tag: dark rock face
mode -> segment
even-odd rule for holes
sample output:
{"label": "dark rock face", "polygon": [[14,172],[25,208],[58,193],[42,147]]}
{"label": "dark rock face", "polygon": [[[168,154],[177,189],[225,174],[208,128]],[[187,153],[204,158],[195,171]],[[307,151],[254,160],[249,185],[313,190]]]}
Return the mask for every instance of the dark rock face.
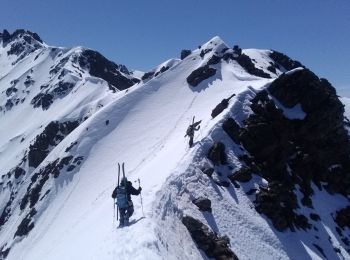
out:
{"label": "dark rock face", "polygon": [[270,93],[274,96],[286,107],[291,108],[300,103],[304,112],[308,113],[311,112],[317,108],[320,107],[323,102],[330,98],[335,101],[337,100],[336,91],[327,80],[323,79],[319,79],[317,76],[307,69],[294,72],[292,75],[284,74],[282,75],[273,82],[269,88]]}
{"label": "dark rock face", "polygon": [[25,49],[25,45],[24,45],[21,43],[13,43],[11,46],[10,50],[6,53],[9,55],[20,55]]}
{"label": "dark rock face", "polygon": [[217,69],[211,68],[207,65],[203,66],[205,67],[201,67],[193,71],[187,78],[187,83],[194,87],[198,85],[201,82],[215,75]]}
{"label": "dark rock face", "polygon": [[160,74],[168,70],[170,68],[167,66],[162,66],[162,68],[153,75],[156,77]]}
{"label": "dark rock face", "polygon": [[14,104],[11,99],[8,99],[5,104],[5,108],[8,110],[12,110],[11,109],[14,105]]}
{"label": "dark rock face", "polygon": [[271,77],[267,72],[266,74],[263,70],[256,68],[250,57],[244,54],[241,54],[236,60],[240,66],[241,66],[249,73],[256,76],[266,78],[271,78]]}
{"label": "dark rock face", "polygon": [[153,72],[148,72],[143,75],[141,79],[144,81],[145,80],[151,79],[154,75],[156,73],[152,71]]}
{"label": "dark rock face", "polygon": [[[88,68],[91,75],[97,77],[101,78],[107,81],[111,85],[110,88],[115,91],[116,89],[121,90],[127,89],[139,81],[139,80],[135,78],[131,79],[124,76],[120,71],[121,67],[114,63],[108,60],[98,52],[90,50],[84,50],[79,57],[78,62],[82,68]],[[122,68],[124,73],[128,75],[130,74],[126,69],[124,65]]]}
{"label": "dark rock face", "polygon": [[17,167],[12,170],[16,179],[18,179],[20,176],[25,175],[26,171],[22,168],[17,166]]}
{"label": "dark rock face", "polygon": [[294,231],[294,225],[299,228],[307,229],[311,227],[306,217],[302,215],[299,215],[294,212],[294,209],[298,208],[297,198],[293,191],[292,192],[293,185],[288,183],[270,182],[268,189],[261,189],[259,193],[256,196],[256,200],[255,202],[257,211],[264,214],[271,219],[274,227],[279,231],[283,231],[289,228]]}
{"label": "dark rock face", "polygon": [[32,39],[33,39],[41,43],[43,43],[42,39],[40,38],[38,34],[28,31],[29,30],[18,29],[11,34],[6,30],[4,30],[3,35],[3,40],[4,44],[8,43],[10,41],[14,40],[16,37],[21,36],[29,43],[31,43]]}
{"label": "dark rock face", "polygon": [[34,209],[36,208],[32,208],[28,215],[22,220],[22,221],[18,227],[17,231],[15,233],[14,237],[18,236],[18,237],[27,235],[34,227],[34,222],[33,224],[32,217],[38,212]]}
{"label": "dark rock face", "polygon": [[320,220],[320,216],[319,215],[314,213],[310,213],[310,218],[315,221],[319,221]]}
{"label": "dark rock face", "polygon": [[278,65],[274,64],[269,66],[268,65],[267,70],[268,70],[273,73],[276,74],[277,70],[276,72],[276,67],[279,68]]}
{"label": "dark rock face", "polygon": [[209,149],[208,154],[208,158],[212,161],[214,165],[218,165],[223,164],[223,165],[227,164],[227,157],[225,151],[225,145],[221,142],[217,142]]}
{"label": "dark rock face", "polygon": [[243,167],[233,173],[233,175],[229,176],[229,178],[231,181],[246,182],[250,181],[252,178],[252,173],[250,168],[248,167]]}
{"label": "dark rock face", "polygon": [[12,248],[6,248],[5,250],[5,246],[2,246],[0,249],[0,259],[5,259],[8,255],[11,249]]}
{"label": "dark rock face", "polygon": [[234,45],[233,50],[236,55],[242,55],[242,50],[238,45]]}
{"label": "dark rock face", "polygon": [[181,60],[185,59],[185,58],[191,54],[191,50],[189,50],[185,49],[187,50],[182,50],[181,53]]}
{"label": "dark rock face", "polygon": [[210,178],[211,178],[214,172],[214,168],[205,168],[200,170],[202,171],[202,172]]}
{"label": "dark rock face", "polygon": [[2,43],[5,48],[8,44],[11,48],[7,51],[7,55],[13,55],[17,56],[16,60],[11,64],[15,64],[24,58],[28,55],[39,49],[43,47],[42,43],[43,43],[39,36],[35,33],[34,33],[20,29],[21,30],[16,30],[13,34],[7,33],[9,32],[5,30],[2,35],[3,42]]}
{"label": "dark rock face", "polygon": [[219,63],[221,59],[216,55],[214,55],[208,60],[207,65],[214,65]]}
{"label": "dark rock face", "polygon": [[350,229],[350,206],[347,207],[336,212],[336,216],[335,220],[337,223],[341,228],[345,228],[346,227]]}
{"label": "dark rock face", "polygon": [[237,145],[238,144],[240,143],[240,135],[241,129],[240,127],[234,119],[230,118],[228,118],[223,124],[223,129]]}
{"label": "dark rock face", "polygon": [[184,216],[182,222],[186,227],[191,235],[192,239],[194,240],[198,247],[200,249],[204,251],[208,257],[220,260],[238,260],[238,258],[230,248],[229,245],[229,241],[227,237],[219,237],[214,233],[209,230],[208,227],[198,220],[193,218],[189,216]]}
{"label": "dark rock face", "polygon": [[211,114],[212,118],[214,118],[218,115],[225,109],[228,107],[229,102],[231,98],[235,96],[235,94],[234,94],[229,97],[230,98],[224,99],[213,109]]}
{"label": "dark rock face", "polygon": [[0,32],[0,37],[1,37],[3,41],[3,45],[4,45],[10,40],[11,36],[9,32],[5,29],[2,34]]}
{"label": "dark rock face", "polygon": [[6,94],[8,97],[12,94],[18,92],[18,89],[14,87],[11,87],[6,90]]}
{"label": "dark rock face", "polygon": [[31,105],[32,104],[34,108],[41,107],[42,107],[43,110],[47,110],[53,102],[53,95],[49,94],[40,93],[34,97],[31,101]]}
{"label": "dark rock face", "polygon": [[1,228],[7,221],[10,215],[11,211],[11,206],[14,199],[14,194],[12,193],[9,200],[5,206],[0,216],[0,230]]}
{"label": "dark rock face", "polygon": [[[282,53],[276,51],[272,51],[269,56],[272,60],[273,60],[278,64],[284,67],[287,71],[300,67],[304,67],[300,62],[290,59],[289,57]],[[276,67],[276,65],[273,66]]]}
{"label": "dark rock face", "polygon": [[57,86],[53,89],[53,93],[59,96],[63,96],[67,94],[70,90],[72,90],[75,85],[74,83],[61,81],[57,84]]}
{"label": "dark rock face", "polygon": [[29,203],[30,208],[33,208],[38,201],[40,197],[42,189],[44,185],[50,177],[50,175],[56,178],[59,176],[60,172],[63,168],[71,163],[73,164],[77,162],[82,159],[82,157],[73,158],[73,156],[68,156],[61,159],[59,158],[52,162],[51,162],[34,174],[31,179],[31,182],[20,204],[20,209],[23,210],[27,205]]}
{"label": "dark rock face", "polygon": [[30,167],[36,168],[46,157],[50,151],[50,147],[54,147],[60,142],[79,125],[79,121],[71,121],[73,122],[68,121],[63,123],[56,121],[54,121],[49,123],[41,134],[36,137],[34,143],[30,145],[28,155],[28,162]]}
{"label": "dark rock face", "polygon": [[202,49],[200,55],[201,59],[202,58],[208,53],[213,50],[211,49],[211,47],[210,49]]}
{"label": "dark rock face", "polygon": [[327,81],[318,79],[310,70],[302,70],[288,75],[284,75],[272,82],[268,90],[283,105],[290,108],[300,104],[306,115],[303,119],[289,119],[284,116],[283,111],[277,108],[274,102],[269,96],[267,91],[260,91],[251,102],[251,108],[254,113],[244,122],[244,127],[240,128],[231,118],[225,121],[222,127],[235,143],[242,144],[251,156],[241,157],[247,165],[264,178],[269,181],[269,189],[261,189],[257,195],[255,203],[257,211],[266,215],[271,219],[276,229],[281,231],[287,228],[309,228],[308,218],[297,214],[293,211],[299,206],[294,191],[297,183],[304,196],[301,201],[302,205],[312,208],[312,201],[310,197],[313,193],[311,186],[312,181],[320,188],[325,187],[330,193],[340,193],[344,195],[350,195],[350,163],[349,159],[350,153],[350,143],[347,131],[344,127],[343,106],[337,97],[334,89]]}
{"label": "dark rock face", "polygon": [[194,199],[192,202],[194,204],[200,209],[198,210],[204,211],[212,212],[210,211],[212,211],[211,206],[211,201],[209,199],[201,197],[201,198]]}

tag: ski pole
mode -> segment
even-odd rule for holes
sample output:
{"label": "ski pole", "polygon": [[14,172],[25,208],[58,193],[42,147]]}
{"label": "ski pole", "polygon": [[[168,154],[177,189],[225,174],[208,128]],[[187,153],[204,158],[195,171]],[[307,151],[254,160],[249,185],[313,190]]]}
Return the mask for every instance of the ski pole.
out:
{"label": "ski pole", "polygon": [[[142,195],[140,190],[140,198],[141,202],[142,212],[143,218],[144,216],[144,212],[143,208]],[[138,178],[139,188],[140,186],[140,179]]]}

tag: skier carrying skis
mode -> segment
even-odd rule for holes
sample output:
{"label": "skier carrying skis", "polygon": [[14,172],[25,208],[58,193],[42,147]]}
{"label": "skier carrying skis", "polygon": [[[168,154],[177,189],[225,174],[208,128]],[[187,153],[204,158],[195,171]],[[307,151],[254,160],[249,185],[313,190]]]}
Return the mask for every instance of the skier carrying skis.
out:
{"label": "skier carrying skis", "polygon": [[130,181],[128,181],[126,177],[122,177],[120,185],[117,185],[112,194],[112,198],[117,200],[117,204],[119,209],[120,217],[120,222],[119,227],[127,226],[129,223],[129,217],[133,214],[134,210],[133,204],[131,199],[131,195],[139,195],[142,189],[140,186],[138,189],[135,189]]}
{"label": "skier carrying skis", "polygon": [[189,136],[190,140],[189,138],[189,147],[191,148],[193,145],[194,132],[199,130],[200,129],[200,125],[199,125],[201,122],[201,120],[197,122],[194,122],[195,117],[193,117],[192,124],[187,128],[185,137],[188,136]]}

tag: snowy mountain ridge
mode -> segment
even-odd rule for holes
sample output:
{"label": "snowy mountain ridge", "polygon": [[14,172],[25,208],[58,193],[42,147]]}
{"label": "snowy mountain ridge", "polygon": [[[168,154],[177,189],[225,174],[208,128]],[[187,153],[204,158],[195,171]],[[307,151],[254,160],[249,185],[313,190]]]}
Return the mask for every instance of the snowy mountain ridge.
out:
{"label": "snowy mountain ridge", "polygon": [[[347,186],[342,187],[337,180],[321,178],[322,188],[315,178],[300,181],[299,165],[308,168],[308,161],[296,159],[314,147],[299,137],[316,123],[316,109],[324,105],[324,121],[338,117],[336,138],[343,138],[341,110],[336,100],[331,86],[316,77],[299,63],[278,52],[265,50],[229,48],[219,37],[215,37],[195,50],[182,52],[181,59],[172,59],[163,63],[141,77],[135,77],[126,67],[109,61],[97,52],[80,47],[69,49],[48,46],[35,34],[21,30],[12,34],[0,33],[0,121],[1,125],[0,146],[1,179],[0,194],[0,258],[13,259],[204,259],[211,257],[218,259],[283,259],[322,258],[349,259],[349,232],[346,222],[336,221],[341,214],[333,215],[348,204]],[[133,197],[135,210],[130,228],[118,229],[113,214],[113,201],[110,196],[116,182],[116,162],[126,162],[127,177],[132,180],[141,179],[144,214],[138,197]],[[297,189],[280,202],[268,192],[279,192],[273,185],[279,182],[274,175],[268,176],[269,171],[274,171],[260,147],[266,147],[272,158],[278,149],[288,164],[287,170],[293,179],[284,176],[283,182],[294,180]],[[184,134],[194,115],[202,121],[200,130],[195,137],[195,148],[189,149]],[[272,137],[264,120],[268,120],[269,125],[297,129],[289,134]],[[304,97],[286,86],[299,86],[301,81],[312,82],[304,88],[311,90]],[[335,168],[343,167],[343,154],[337,154],[332,162]],[[226,102],[214,118],[211,114],[212,110],[233,94],[237,95]],[[199,211],[198,200],[210,204],[210,210]],[[278,215],[272,214],[266,203],[266,197],[278,211]],[[299,143],[282,152],[280,147],[286,147],[284,140]],[[334,129],[318,134],[317,126],[315,135],[332,137]],[[315,88],[322,103],[311,102]],[[326,182],[332,187],[333,196],[326,192]],[[290,208],[280,208],[273,203],[280,205],[290,203]],[[341,139],[345,148],[349,139],[347,135],[347,141]],[[284,164],[279,169],[283,176]],[[252,143],[262,144],[256,148]]]}

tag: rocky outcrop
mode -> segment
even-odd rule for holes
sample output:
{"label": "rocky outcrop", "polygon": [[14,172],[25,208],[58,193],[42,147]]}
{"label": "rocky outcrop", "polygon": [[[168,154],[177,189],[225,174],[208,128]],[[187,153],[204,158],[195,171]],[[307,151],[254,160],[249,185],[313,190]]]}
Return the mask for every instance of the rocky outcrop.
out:
{"label": "rocky outcrop", "polygon": [[276,51],[271,51],[271,53],[269,55],[269,57],[276,63],[270,65],[273,69],[276,68],[280,69],[279,65],[283,66],[284,69],[288,71],[299,67],[304,67],[299,61],[293,60],[284,54]]}
{"label": "rocky outcrop", "polygon": [[350,206],[347,207],[342,209],[336,212],[336,216],[335,220],[339,226],[339,227],[344,228],[346,227],[350,229]]}
{"label": "rocky outcrop", "polygon": [[47,110],[53,102],[54,96],[50,94],[44,93],[40,93],[34,97],[31,101],[31,105],[32,104],[34,108],[41,107],[42,107],[43,110]]}
{"label": "rocky outcrop", "polygon": [[9,50],[7,51],[7,55],[16,56],[16,59],[11,64],[14,65],[24,58],[30,54],[43,47],[42,41],[38,35],[29,31],[20,29],[15,31],[15,32],[11,34],[5,30],[2,35],[2,43],[3,47],[9,46]]}
{"label": "rocky outcrop", "polygon": [[298,208],[297,198],[293,191],[294,185],[291,183],[275,181],[270,182],[268,188],[266,189],[261,188],[259,192],[257,193],[255,202],[256,210],[260,213],[265,215],[270,218],[272,222],[274,227],[279,231],[283,231],[289,228],[293,231],[295,227],[305,229],[307,229],[311,227],[306,217],[295,213],[294,210]]}
{"label": "rocky outcrop", "polygon": [[211,114],[212,118],[214,118],[218,115],[225,109],[228,107],[229,102],[231,98],[235,96],[235,94],[232,95],[228,98],[224,99],[213,109]]}
{"label": "rocky outcrop", "polygon": [[43,43],[42,39],[40,38],[38,34],[31,32],[27,30],[20,29],[16,29],[11,35],[7,30],[4,30],[2,34],[0,32],[0,37],[2,37],[3,43],[4,47],[5,46],[11,41],[13,41],[17,37],[22,36],[25,41],[30,44],[32,43],[33,39],[39,42],[39,43]]}
{"label": "rocky outcrop", "polygon": [[250,168],[248,167],[243,167],[235,171],[231,176],[230,174],[229,178],[232,182],[236,181],[241,182],[247,182],[251,180],[252,178],[252,173]]}
{"label": "rocky outcrop", "polygon": [[156,77],[162,73],[163,73],[169,69],[169,66],[162,66],[160,70],[155,73],[154,76]]}
{"label": "rocky outcrop", "polygon": [[225,131],[236,144],[239,144],[240,142],[240,135],[241,131],[242,131],[240,127],[237,123],[233,118],[227,118],[224,122],[222,126],[224,131]]}
{"label": "rocky outcrop", "polygon": [[153,71],[145,73],[144,74],[141,79],[144,80],[142,81],[148,80],[152,78],[153,78],[153,77],[155,73],[156,72]]}
{"label": "rocky outcrop", "polygon": [[[79,65],[83,68],[87,68],[92,76],[98,77],[103,79],[110,84],[110,89],[114,91],[117,90],[123,90],[128,88],[138,82],[139,80],[131,77],[128,71],[125,66],[115,64],[114,62],[110,61],[103,56],[98,52],[91,50],[84,50],[81,54],[78,59]],[[130,77],[127,77],[120,72],[122,72],[125,74],[130,76]]]}
{"label": "rocky outcrop", "polygon": [[207,65],[214,65],[219,63],[221,59],[220,57],[214,54],[209,60],[208,59]]}
{"label": "rocky outcrop", "polygon": [[243,53],[236,58],[237,63],[241,66],[250,74],[260,77],[267,78],[271,78],[271,76],[267,73],[260,69],[256,68],[250,57],[246,55]]}
{"label": "rocky outcrop", "polygon": [[11,249],[10,247],[5,248],[6,244],[0,248],[0,259],[5,259],[8,255]]}
{"label": "rocky outcrop", "polygon": [[231,249],[229,245],[229,241],[227,237],[219,237],[200,221],[190,216],[186,216],[182,218],[182,222],[188,230],[192,238],[197,245],[199,249],[203,250],[208,257],[220,260],[238,260],[238,258]]}
{"label": "rocky outcrop", "polygon": [[26,207],[28,203],[30,208],[34,207],[37,202],[42,194],[41,193],[43,187],[45,183],[49,180],[50,176],[57,178],[60,174],[61,170],[66,167],[68,172],[68,166],[73,166],[80,165],[81,161],[84,158],[80,157],[73,158],[73,156],[67,156],[63,158],[57,158],[56,160],[49,163],[44,167],[42,168],[31,177],[31,182],[20,204],[20,209],[22,210]]}
{"label": "rocky outcrop", "polygon": [[221,165],[219,164],[225,165],[227,162],[227,158],[225,150],[225,145],[221,142],[217,142],[213,144],[213,146],[209,149],[208,154],[208,158],[212,161],[214,165]]}
{"label": "rocky outcrop", "polygon": [[180,57],[182,61],[184,59],[191,54],[191,50],[190,50],[185,49],[181,51],[181,56]]}
{"label": "rocky outcrop", "polygon": [[[283,231],[287,228],[309,228],[308,217],[296,214],[294,210],[299,206],[294,193],[295,188],[298,184],[303,195],[301,202],[304,206],[312,208],[312,201],[309,197],[314,193],[310,184],[315,183],[320,189],[325,188],[331,193],[340,193],[344,195],[350,195],[350,143],[347,131],[344,127],[344,109],[335,92],[334,88],[324,79],[320,79],[308,70],[302,70],[282,75],[269,86],[268,91],[264,90],[260,92],[251,101],[251,108],[253,112],[244,122],[244,126],[240,127],[231,117],[223,123],[223,128],[235,143],[240,144],[245,148],[250,156],[241,156],[242,160],[257,173],[268,181],[269,185],[267,189],[260,189],[256,197],[255,205],[257,210],[270,218],[277,230]],[[304,118],[290,119],[285,115],[283,109],[276,106],[274,99],[278,100],[284,107],[292,109],[299,105],[305,114]]]}
{"label": "rocky outcrop", "polygon": [[207,65],[200,67],[192,72],[187,78],[187,83],[194,87],[196,86],[203,81],[215,75],[217,69],[211,68]]}
{"label": "rocky outcrop", "polygon": [[212,212],[210,211],[212,211],[211,206],[211,201],[207,198],[200,197],[200,198],[195,199],[191,202],[194,204],[200,209],[198,210],[204,211]]}
{"label": "rocky outcrop", "polygon": [[55,147],[59,143],[80,124],[78,121],[69,121],[61,123],[57,121],[54,121],[49,123],[41,134],[36,137],[34,142],[29,146],[28,159],[29,166],[36,168],[46,157],[50,151],[52,147]]}
{"label": "rocky outcrop", "polygon": [[19,236],[24,236],[28,234],[34,227],[33,216],[38,212],[34,209],[36,208],[32,208],[31,210],[22,221],[18,227],[16,232],[15,233],[14,237]]}

